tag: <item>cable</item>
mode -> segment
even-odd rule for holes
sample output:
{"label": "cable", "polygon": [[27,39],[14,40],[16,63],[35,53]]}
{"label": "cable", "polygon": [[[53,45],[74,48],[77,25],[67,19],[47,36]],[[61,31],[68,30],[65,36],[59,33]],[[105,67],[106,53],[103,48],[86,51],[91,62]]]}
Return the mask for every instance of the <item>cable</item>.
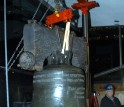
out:
{"label": "cable", "polygon": [[[23,37],[22,37],[19,43],[11,57],[8,63],[8,67],[9,65],[10,65],[10,66],[10,68],[13,64],[11,64],[11,66],[10,64],[10,63],[14,57],[17,51],[21,44],[23,40]],[[32,20],[33,20],[37,13],[40,7],[43,0],[41,0],[32,18]],[[15,61],[14,60],[14,62],[15,62]]]}
{"label": "cable", "polygon": [[42,19],[43,20],[51,6],[49,4],[49,6],[46,11],[42,17],[39,22],[41,23]]}
{"label": "cable", "polygon": [[[12,64],[10,65],[10,63],[14,57],[17,51],[21,44],[23,40],[23,37],[22,37],[19,43],[11,57],[8,63],[8,67],[9,66],[9,64],[11,68]],[[32,18],[32,20],[33,20],[37,13],[40,7],[43,0],[41,0]],[[20,53],[20,52],[19,51],[19,53]],[[17,59],[17,58],[16,57],[16,59]],[[14,60],[14,62],[15,62],[15,61]]]}
{"label": "cable", "polygon": [[[21,50],[15,59],[15,60],[13,60],[13,62],[10,64],[10,63],[14,57],[23,40],[23,36],[20,41],[17,47],[16,48],[9,61],[9,59],[8,66],[9,66],[9,70],[12,67],[16,60],[19,56],[23,50],[24,48],[21,49]],[[43,0],[41,0],[32,18],[32,21],[35,17],[42,3]],[[44,14],[42,17],[39,22],[41,22],[44,18],[51,6],[49,6]],[[49,1],[49,0],[47,2]],[[10,65],[10,66],[9,65]]]}
{"label": "cable", "polygon": [[23,36],[20,41],[15,50],[8,63],[8,67],[9,65],[16,53],[16,52],[20,46],[23,40]]}
{"label": "cable", "polygon": [[8,68],[9,71],[13,65],[22,52],[24,48],[24,46],[19,52],[16,57],[14,61],[13,59],[13,61],[9,67]]}
{"label": "cable", "polygon": [[35,17],[43,1],[44,0],[40,0],[40,2],[32,18],[33,21]]}

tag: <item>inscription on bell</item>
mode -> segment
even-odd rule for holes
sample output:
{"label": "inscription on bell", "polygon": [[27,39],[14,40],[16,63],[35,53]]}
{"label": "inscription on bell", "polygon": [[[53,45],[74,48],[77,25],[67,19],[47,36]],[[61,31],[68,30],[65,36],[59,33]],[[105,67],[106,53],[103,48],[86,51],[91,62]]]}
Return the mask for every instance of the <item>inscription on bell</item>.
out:
{"label": "inscription on bell", "polygon": [[78,74],[41,74],[43,75],[38,75],[34,76],[34,79],[33,83],[42,82],[53,82],[57,81],[62,82],[84,82],[84,75]]}
{"label": "inscription on bell", "polygon": [[56,77],[62,76],[60,77],[83,77],[84,79],[84,75],[80,74],[43,74],[41,75],[36,75],[32,78],[42,78],[53,77],[57,76]]}

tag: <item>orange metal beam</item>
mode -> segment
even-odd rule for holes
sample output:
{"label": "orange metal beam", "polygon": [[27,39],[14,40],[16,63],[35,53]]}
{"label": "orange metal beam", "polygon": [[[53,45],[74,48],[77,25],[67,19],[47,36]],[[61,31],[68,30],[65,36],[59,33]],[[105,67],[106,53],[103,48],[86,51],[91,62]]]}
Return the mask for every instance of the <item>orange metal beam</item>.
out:
{"label": "orange metal beam", "polygon": [[73,14],[72,13],[72,9],[70,8],[65,10],[64,10],[57,14],[58,15],[54,14],[47,16],[46,20],[46,24],[49,26],[50,26],[56,23],[63,21],[67,21],[72,19]]}

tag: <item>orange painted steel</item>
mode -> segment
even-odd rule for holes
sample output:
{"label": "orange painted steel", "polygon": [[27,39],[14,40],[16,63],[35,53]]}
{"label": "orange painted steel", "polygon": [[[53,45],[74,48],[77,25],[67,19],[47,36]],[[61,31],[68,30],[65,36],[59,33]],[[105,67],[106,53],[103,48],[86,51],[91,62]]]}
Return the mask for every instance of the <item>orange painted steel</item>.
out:
{"label": "orange painted steel", "polygon": [[46,20],[46,24],[49,26],[50,26],[56,23],[63,21],[70,21],[72,18],[73,14],[72,13],[72,9],[71,8],[64,10],[59,13],[56,14],[58,15],[54,14],[47,16]]}
{"label": "orange painted steel", "polygon": [[78,0],[79,3],[83,3],[87,2],[87,0]]}
{"label": "orange painted steel", "polygon": [[84,14],[87,14],[89,9],[91,9],[98,6],[98,3],[94,1],[86,2],[85,0],[81,2],[81,0],[77,0],[80,1],[78,3],[74,3],[72,6],[73,8],[82,10],[83,15]]}
{"label": "orange painted steel", "polygon": [[90,101],[91,99],[90,106],[91,107],[99,107],[99,105],[96,93],[95,92],[93,96],[92,94]]}

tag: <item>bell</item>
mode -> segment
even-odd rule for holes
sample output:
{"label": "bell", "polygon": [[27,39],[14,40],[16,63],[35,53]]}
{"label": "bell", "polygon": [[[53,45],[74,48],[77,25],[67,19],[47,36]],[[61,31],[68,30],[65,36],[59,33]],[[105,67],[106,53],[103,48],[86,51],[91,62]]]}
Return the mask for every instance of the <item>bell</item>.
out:
{"label": "bell", "polygon": [[42,72],[36,72],[33,77],[33,87],[34,87],[32,103],[32,107],[86,107],[85,88],[85,75],[84,75],[82,70],[81,69],[70,65],[69,62],[70,62],[69,58],[69,54],[60,55],[56,54],[58,55],[51,55],[49,59],[48,58],[49,65],[45,67],[44,68]]}

